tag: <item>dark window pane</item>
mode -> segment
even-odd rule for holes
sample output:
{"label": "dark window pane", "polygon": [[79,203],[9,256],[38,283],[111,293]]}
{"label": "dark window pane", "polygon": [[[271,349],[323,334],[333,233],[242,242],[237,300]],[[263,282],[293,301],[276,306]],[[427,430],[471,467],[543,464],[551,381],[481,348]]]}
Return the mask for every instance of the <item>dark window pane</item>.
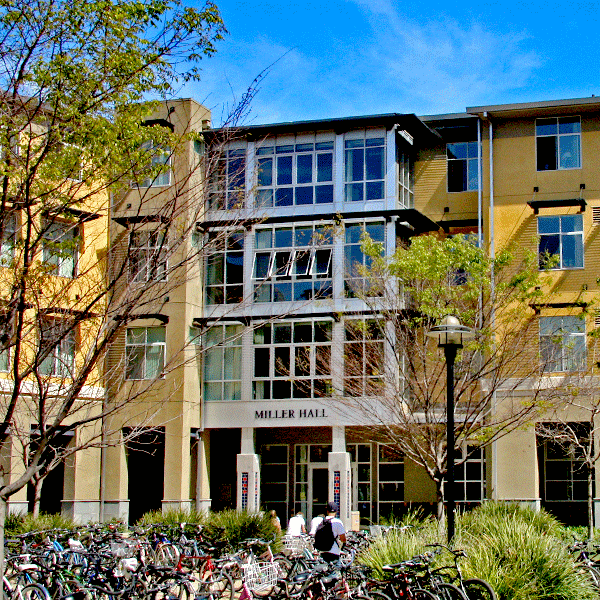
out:
{"label": "dark window pane", "polygon": [[258,186],[268,186],[272,185],[273,158],[264,158],[258,160]]}
{"label": "dark window pane", "polygon": [[345,175],[345,182],[361,181],[364,177],[364,150],[362,149],[348,150],[346,152]]}
{"label": "dark window pane", "polygon": [[275,247],[280,248],[292,247],[293,232],[292,228],[280,228],[275,230]]}
{"label": "dark window pane", "polygon": [[292,184],[292,156],[281,156],[277,158],[277,185],[288,185]]}
{"label": "dark window pane", "polygon": [[551,118],[547,119],[536,119],[536,136],[549,135],[556,135],[558,131],[557,126],[557,118]]}
{"label": "dark window pane", "polygon": [[308,154],[304,155],[297,155],[297,183],[299,184],[312,183],[313,179],[312,170],[312,161],[313,157],[312,154]]}
{"label": "dark window pane", "polygon": [[296,187],[295,190],[296,202],[295,200],[296,205],[300,205],[313,204],[313,186],[306,186],[304,187]]}
{"label": "dark window pane", "polygon": [[291,283],[278,283],[273,285],[273,301],[277,302],[292,301],[292,288]]}
{"label": "dark window pane", "polygon": [[379,182],[366,182],[366,200],[378,200],[384,198],[384,182],[383,181]]}
{"label": "dark window pane", "polygon": [[384,178],[384,147],[377,147],[375,148],[368,148],[365,150],[366,158],[366,180],[375,180]]}
{"label": "dark window pane", "polygon": [[284,206],[293,206],[293,188],[278,188],[275,193],[275,205],[279,207]]}
{"label": "dark window pane", "polygon": [[345,202],[359,202],[363,201],[363,183],[355,183],[351,184],[346,184],[345,189]]}
{"label": "dark window pane", "polygon": [[557,138],[553,136],[541,137],[537,138],[537,171],[552,170],[557,170]]}
{"label": "dark window pane", "polygon": [[333,203],[333,185],[321,185],[315,187],[315,202],[319,204],[324,203]]}
{"label": "dark window pane", "polygon": [[313,296],[313,286],[312,281],[308,280],[306,281],[296,281],[294,284],[294,301],[305,301],[310,300]]}
{"label": "dark window pane", "polygon": [[255,377],[269,377],[269,365],[270,349],[261,347],[262,348],[254,348],[254,373]]}
{"label": "dark window pane", "polygon": [[332,181],[333,154],[329,153],[317,154],[317,182],[325,182]]}
{"label": "dark window pane", "polygon": [[468,181],[467,164],[467,160],[450,160],[448,163],[448,192],[459,192],[467,190]]}
{"label": "dark window pane", "polygon": [[562,238],[562,268],[578,268],[583,267],[583,249],[582,238],[578,235],[564,235]]}
{"label": "dark window pane", "polygon": [[289,381],[276,380],[272,382],[273,384],[273,399],[287,399],[291,398],[291,385]]}

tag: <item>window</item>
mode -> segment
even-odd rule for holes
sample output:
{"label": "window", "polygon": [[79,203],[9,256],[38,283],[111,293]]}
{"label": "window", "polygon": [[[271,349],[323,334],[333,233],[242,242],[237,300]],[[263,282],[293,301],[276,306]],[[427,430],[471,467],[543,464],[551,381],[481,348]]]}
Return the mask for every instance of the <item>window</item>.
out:
{"label": "window", "polygon": [[372,496],[371,473],[371,444],[347,444],[347,451],[350,455],[351,462],[354,468],[356,468],[356,473],[353,472],[353,479],[357,495],[358,507],[362,524],[368,525],[372,523]]}
{"label": "window", "polygon": [[166,233],[161,231],[137,231],[131,233],[130,238],[129,261],[129,268],[130,280],[136,283],[152,281],[165,281],[167,278],[167,254],[168,246]]}
{"label": "window", "polygon": [[40,352],[44,353],[49,349],[49,353],[42,361],[40,365],[40,371],[43,375],[47,375],[59,377],[72,377],[75,359],[75,329],[73,325],[70,321],[62,319],[45,319],[41,321],[40,338]]}
{"label": "window", "polygon": [[[294,504],[294,512],[301,511],[306,515],[312,514],[313,517],[321,513],[325,514],[326,510],[328,479],[327,468],[322,465],[328,461],[328,456],[332,449],[331,445],[319,444],[296,444],[295,449],[295,481]],[[312,475],[313,504],[309,507],[308,503],[309,495],[309,479]],[[321,463],[320,467],[314,468],[314,463]],[[324,494],[318,494],[318,489],[324,490]]]}
{"label": "window", "polygon": [[368,279],[363,271],[370,268],[372,263],[372,258],[364,253],[362,249],[362,237],[365,233],[375,242],[383,243],[385,236],[385,227],[383,221],[374,221],[376,222],[356,223],[346,223],[345,228],[345,274],[344,278],[346,295],[351,297],[361,293],[368,293]]}
{"label": "window", "polygon": [[332,393],[331,386],[331,363],[332,323],[328,321],[297,321],[268,324],[254,330],[254,362],[253,387],[255,399],[301,399],[330,397]]}
{"label": "window", "polygon": [[[584,448],[590,441],[589,427],[587,423],[565,423],[567,424],[551,423],[537,424],[538,435],[543,451],[543,486],[542,493],[544,502],[587,501],[587,468],[584,461]],[[544,429],[544,436],[539,436],[541,429]],[[554,430],[557,434],[552,437]]]}
{"label": "window", "polygon": [[50,272],[55,275],[71,278],[75,277],[78,257],[78,247],[80,240],[80,230],[78,224],[56,221],[44,224],[45,228],[43,244],[43,261],[51,267]]}
{"label": "window", "polygon": [[165,362],[165,327],[160,325],[155,327],[138,327],[128,328],[126,332],[126,380],[148,380],[161,377]]}
{"label": "window", "polygon": [[581,214],[552,216],[538,216],[539,252],[540,269],[549,266],[553,269],[564,269],[583,268],[584,264],[583,231],[583,218]]}
{"label": "window", "polygon": [[581,168],[581,125],[579,116],[537,119],[536,126],[537,171],[572,169]]}
{"label": "window", "polygon": [[381,395],[383,390],[383,382],[382,375],[384,364],[384,336],[383,323],[373,320],[348,320],[345,324],[344,363],[344,395],[349,396],[374,396]]}
{"label": "window", "polygon": [[[457,502],[475,502],[480,503],[485,497],[486,478],[485,473],[486,466],[485,461],[485,453],[483,449],[468,446],[467,451],[469,455],[463,463],[455,466],[454,476],[455,484],[454,490],[455,496]],[[464,455],[464,451],[462,448],[457,451],[456,461],[460,461]]]}
{"label": "window", "polygon": [[586,365],[586,350],[585,323],[583,319],[576,316],[556,316],[552,317],[541,317],[539,322],[540,350],[543,372],[564,372],[584,370]]}
{"label": "window", "polygon": [[410,208],[414,207],[414,192],[413,169],[411,157],[408,152],[403,152],[399,146],[397,150],[398,178],[398,205],[402,208]]}
{"label": "window", "polygon": [[382,200],[385,196],[385,137],[381,137],[362,139],[345,139],[345,202],[359,202],[373,200]]}
{"label": "window", "polygon": [[479,189],[479,147],[477,142],[447,143],[448,192],[452,192],[475,191]]}
{"label": "window", "polygon": [[223,210],[243,207],[245,198],[246,152],[245,148],[224,150],[216,162],[216,167],[210,176],[211,184],[211,192],[209,196],[209,208],[215,210]]}
{"label": "window", "polygon": [[14,258],[15,246],[17,227],[16,215],[11,215],[4,218],[3,225],[3,229],[0,250],[0,266],[7,267],[11,265]]}
{"label": "window", "polygon": [[237,325],[213,325],[207,332],[205,336],[204,377],[204,397],[206,401],[235,400],[241,400],[241,373],[242,333],[245,327]]}
{"label": "window", "polygon": [[231,304],[243,302],[243,276],[244,232],[225,233],[221,232],[210,232],[208,246],[212,253],[208,256],[207,261],[206,282],[207,280],[206,295],[208,304]]}
{"label": "window", "polygon": [[288,446],[281,444],[264,445],[261,451],[261,464],[260,468],[261,486],[261,505],[267,510],[275,510],[278,514],[283,516],[288,514]]}
{"label": "window", "polygon": [[257,148],[257,186],[256,205],[262,207],[322,204],[333,202],[333,141],[321,141],[314,143],[282,144],[274,146],[264,146]]}
{"label": "window", "polygon": [[9,356],[9,350],[7,349],[2,349],[4,350],[0,350],[0,372],[8,372],[9,370],[10,363]]}
{"label": "window", "polygon": [[404,500],[404,457],[384,444],[378,444],[378,482],[379,518],[384,517],[388,518],[394,514],[398,515],[404,508],[403,504]]}
{"label": "window", "polygon": [[149,158],[148,170],[149,174],[140,181],[139,187],[163,187],[171,185],[171,153],[170,149],[155,145],[154,141],[147,141],[142,144],[142,148],[147,151]]}
{"label": "window", "polygon": [[332,296],[332,231],[326,226],[297,226],[278,228],[258,228],[255,233],[255,248],[253,272],[255,302],[305,301],[315,298],[327,298]]}

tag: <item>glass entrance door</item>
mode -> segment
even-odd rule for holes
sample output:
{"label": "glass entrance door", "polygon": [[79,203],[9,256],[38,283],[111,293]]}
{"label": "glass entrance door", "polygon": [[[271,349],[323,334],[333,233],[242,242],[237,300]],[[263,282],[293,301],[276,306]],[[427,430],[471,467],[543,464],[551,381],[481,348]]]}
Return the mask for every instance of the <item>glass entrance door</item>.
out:
{"label": "glass entrance door", "polygon": [[309,525],[312,518],[320,514],[326,514],[328,498],[328,468],[327,463],[314,463],[309,464],[308,491],[307,522]]}

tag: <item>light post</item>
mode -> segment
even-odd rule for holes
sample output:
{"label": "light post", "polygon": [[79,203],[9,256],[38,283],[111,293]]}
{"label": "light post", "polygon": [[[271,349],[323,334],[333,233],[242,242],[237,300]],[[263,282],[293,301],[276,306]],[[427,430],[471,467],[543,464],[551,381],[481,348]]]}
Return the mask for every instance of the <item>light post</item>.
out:
{"label": "light post", "polygon": [[474,338],[475,334],[474,330],[461,324],[455,316],[448,315],[442,320],[441,324],[433,327],[426,335],[438,341],[438,346],[444,349],[447,368],[447,470],[444,495],[447,503],[447,538],[450,545],[455,531],[455,504],[454,481],[454,448],[455,444],[454,435],[454,366],[457,350],[463,346],[463,342]]}

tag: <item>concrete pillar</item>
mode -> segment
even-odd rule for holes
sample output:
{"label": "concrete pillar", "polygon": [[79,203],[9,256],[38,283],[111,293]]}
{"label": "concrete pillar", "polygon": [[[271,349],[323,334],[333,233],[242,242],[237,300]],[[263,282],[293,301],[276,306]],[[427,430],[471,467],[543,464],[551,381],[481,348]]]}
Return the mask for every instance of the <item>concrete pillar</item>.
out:
{"label": "concrete pillar", "polygon": [[191,506],[191,501],[189,497],[190,477],[190,428],[186,415],[181,415],[179,419],[174,419],[165,426],[165,453],[164,476],[164,496],[162,504],[163,511],[168,510],[189,510]]}
{"label": "concrete pillar", "polygon": [[332,452],[329,453],[328,463],[329,481],[329,500],[335,501],[339,507],[339,516],[347,530],[351,527],[352,492],[351,469],[351,463],[350,454],[346,452],[345,431],[344,427],[332,427]]}
{"label": "concrete pillar", "polygon": [[241,452],[237,456],[237,505],[238,510],[245,510],[249,512],[258,512],[260,505],[260,473],[259,458],[254,449],[254,428],[242,428],[241,433]]}
{"label": "concrete pillar", "polygon": [[209,449],[209,434],[207,431],[199,432],[199,436],[197,446],[197,462],[196,485],[196,504],[195,508],[197,512],[208,512],[211,507],[209,469],[208,465],[210,460]]}

